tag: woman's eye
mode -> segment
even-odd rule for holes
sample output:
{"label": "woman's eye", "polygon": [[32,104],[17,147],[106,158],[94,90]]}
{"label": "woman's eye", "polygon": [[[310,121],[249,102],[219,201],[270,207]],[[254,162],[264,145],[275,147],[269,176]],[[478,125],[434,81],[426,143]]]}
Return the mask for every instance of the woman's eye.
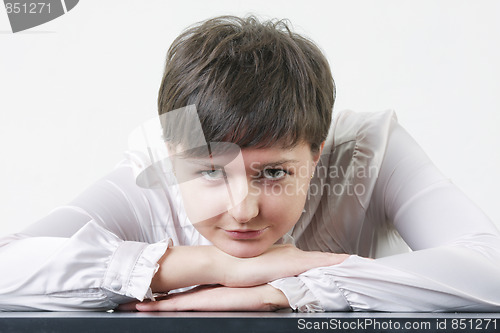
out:
{"label": "woman's eye", "polygon": [[204,179],[212,181],[221,179],[225,176],[224,175],[221,169],[216,169],[218,170],[207,170],[201,171],[201,174]]}
{"label": "woman's eye", "polygon": [[286,176],[287,174],[287,172],[285,170],[281,169],[264,169],[263,172],[263,177],[267,179],[273,180],[277,180],[282,178]]}

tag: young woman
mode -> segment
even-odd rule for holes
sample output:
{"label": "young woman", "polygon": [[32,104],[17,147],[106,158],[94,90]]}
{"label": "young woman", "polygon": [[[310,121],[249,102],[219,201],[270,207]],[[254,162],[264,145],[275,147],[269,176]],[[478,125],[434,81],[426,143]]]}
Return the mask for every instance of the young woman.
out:
{"label": "young woman", "polygon": [[[259,22],[256,18],[219,17],[196,25],[179,36],[169,50],[158,100],[160,117],[155,124],[142,126],[132,137],[133,148],[115,170],[65,206],[61,207],[22,232],[0,239],[0,310],[77,310],[136,309],[141,311],[224,310],[272,310],[289,307],[302,311],[500,311],[500,233],[488,218],[440,172],[399,124],[393,112],[367,113],[341,112],[332,117],[335,89],[328,62],[314,43],[290,31],[285,22]],[[155,293],[166,294],[153,301]]]}

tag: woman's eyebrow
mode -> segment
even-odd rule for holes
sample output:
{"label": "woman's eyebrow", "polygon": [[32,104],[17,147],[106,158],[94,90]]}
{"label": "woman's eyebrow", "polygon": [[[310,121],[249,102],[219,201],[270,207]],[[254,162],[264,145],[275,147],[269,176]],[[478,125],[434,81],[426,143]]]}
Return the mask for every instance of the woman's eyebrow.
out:
{"label": "woman's eyebrow", "polygon": [[[212,169],[221,169],[228,163],[217,163],[216,159],[200,159],[194,158],[196,159],[187,159],[188,163],[194,164],[208,168]],[[295,164],[300,162],[299,160],[291,159],[283,159],[279,160],[263,163],[255,162],[251,163],[256,167],[263,169],[275,166],[279,166],[287,164]]]}
{"label": "woman's eyebrow", "polygon": [[224,166],[217,163],[214,160],[210,159],[186,159],[186,160],[188,163],[193,164],[207,168],[214,169],[220,169]]}

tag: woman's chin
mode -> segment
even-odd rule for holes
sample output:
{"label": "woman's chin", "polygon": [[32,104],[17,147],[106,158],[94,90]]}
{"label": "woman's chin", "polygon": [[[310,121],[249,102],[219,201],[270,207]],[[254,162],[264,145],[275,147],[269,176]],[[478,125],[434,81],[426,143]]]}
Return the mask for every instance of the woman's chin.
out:
{"label": "woman's chin", "polygon": [[235,257],[242,258],[249,258],[258,256],[265,252],[268,249],[257,246],[254,245],[256,244],[237,244],[239,245],[234,245],[229,247],[225,246],[223,247],[219,247],[219,249],[228,254]]}

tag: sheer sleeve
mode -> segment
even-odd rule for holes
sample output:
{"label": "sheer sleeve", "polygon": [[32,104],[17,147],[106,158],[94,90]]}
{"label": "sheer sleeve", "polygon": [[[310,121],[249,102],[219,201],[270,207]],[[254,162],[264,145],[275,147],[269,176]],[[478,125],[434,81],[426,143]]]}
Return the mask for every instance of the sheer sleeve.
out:
{"label": "sheer sleeve", "polygon": [[500,277],[500,238],[498,230],[485,214],[452,183],[441,174],[421,149],[402,127],[397,124],[392,128],[387,144],[386,151],[366,216],[375,216],[385,221],[367,221],[388,229],[395,228],[413,251],[374,260],[353,255],[340,265],[313,269],[298,276],[275,281],[270,284],[285,293],[292,307],[302,311],[429,311],[500,311],[500,292],[498,288]]}

